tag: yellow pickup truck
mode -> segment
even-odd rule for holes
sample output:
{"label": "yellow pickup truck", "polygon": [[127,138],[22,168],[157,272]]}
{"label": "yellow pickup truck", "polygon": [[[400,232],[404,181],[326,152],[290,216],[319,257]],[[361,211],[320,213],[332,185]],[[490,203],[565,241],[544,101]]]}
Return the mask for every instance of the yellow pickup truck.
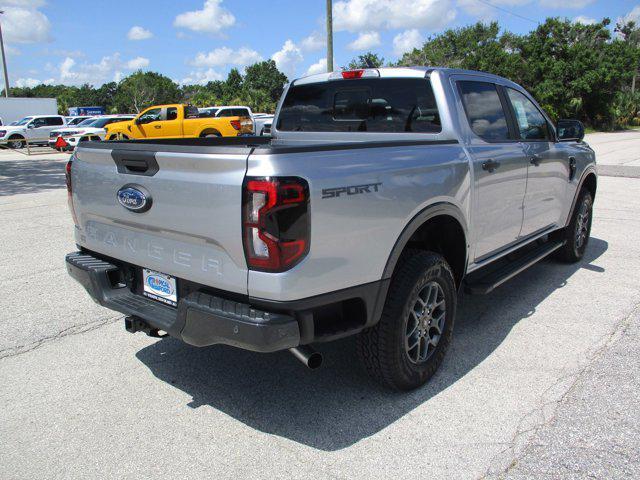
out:
{"label": "yellow pickup truck", "polygon": [[253,124],[251,118],[245,117],[224,117],[218,118],[200,117],[198,109],[192,106],[179,104],[151,106],[130,121],[113,123],[106,127],[105,140],[133,139],[173,138],[196,137],[233,137],[247,134],[251,135],[253,131]]}

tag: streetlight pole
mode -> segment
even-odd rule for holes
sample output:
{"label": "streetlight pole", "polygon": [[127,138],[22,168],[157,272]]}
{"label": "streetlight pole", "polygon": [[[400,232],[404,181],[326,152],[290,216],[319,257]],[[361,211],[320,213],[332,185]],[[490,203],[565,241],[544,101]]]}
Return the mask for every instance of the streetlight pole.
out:
{"label": "streetlight pole", "polygon": [[332,0],[326,0],[326,17],[327,39],[327,72],[333,72],[333,37],[332,14]]}
{"label": "streetlight pole", "polygon": [[[5,97],[9,98],[9,82],[7,70],[6,58],[3,39],[2,34],[1,21],[0,24],[0,49],[2,57],[5,88]],[[0,15],[4,14],[4,10],[0,10]]]}

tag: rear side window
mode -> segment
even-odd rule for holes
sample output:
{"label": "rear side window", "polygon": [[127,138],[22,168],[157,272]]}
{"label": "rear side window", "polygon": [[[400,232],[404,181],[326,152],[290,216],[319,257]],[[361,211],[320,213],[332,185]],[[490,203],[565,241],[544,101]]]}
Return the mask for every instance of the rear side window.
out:
{"label": "rear side window", "polygon": [[184,109],[184,115],[186,119],[193,119],[198,118],[202,116],[200,112],[197,107],[191,106],[185,106]]}
{"label": "rear side window", "polygon": [[486,141],[493,142],[505,141],[510,139],[510,135],[507,122],[506,115],[495,85],[487,82],[461,81],[458,84],[469,125],[474,133]]}
{"label": "rear side window", "polygon": [[232,109],[233,116],[248,117],[249,115],[249,113],[247,109]]}
{"label": "rear side window", "polygon": [[291,87],[283,103],[278,120],[277,128],[282,131],[335,132],[437,133],[441,131],[440,118],[429,79],[407,78],[372,78],[353,80],[338,80]]}
{"label": "rear side window", "polygon": [[167,110],[166,116],[166,120],[169,121],[176,120],[178,117],[177,107],[168,107]]}
{"label": "rear side window", "polygon": [[50,126],[59,126],[64,124],[63,118],[61,117],[46,117],[45,120],[45,125]]}

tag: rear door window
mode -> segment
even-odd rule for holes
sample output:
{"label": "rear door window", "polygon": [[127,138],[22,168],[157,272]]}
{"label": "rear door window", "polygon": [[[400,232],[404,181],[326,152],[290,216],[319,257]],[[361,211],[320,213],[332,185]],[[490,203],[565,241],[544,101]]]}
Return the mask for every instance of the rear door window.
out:
{"label": "rear door window", "polygon": [[175,120],[178,118],[178,114],[177,107],[168,107],[166,113],[166,120],[169,121]]}
{"label": "rear door window", "polygon": [[465,81],[459,81],[458,85],[461,95],[467,118],[472,131],[481,138],[489,142],[494,142],[507,141],[512,139],[509,131],[506,114],[495,84],[487,82]]}
{"label": "rear door window", "polygon": [[423,78],[372,78],[353,80],[340,80],[296,86],[290,88],[284,101],[278,119],[277,128],[282,131],[335,132],[436,133],[441,131],[440,118],[430,81]]}
{"label": "rear door window", "polygon": [[59,126],[64,124],[63,118],[61,117],[46,117],[45,122],[46,126]]}

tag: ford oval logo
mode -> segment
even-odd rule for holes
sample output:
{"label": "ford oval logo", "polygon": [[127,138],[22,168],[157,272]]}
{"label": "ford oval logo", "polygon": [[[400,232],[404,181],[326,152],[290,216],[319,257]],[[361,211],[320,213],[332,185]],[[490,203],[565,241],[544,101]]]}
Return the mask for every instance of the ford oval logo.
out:
{"label": "ford oval logo", "polygon": [[135,185],[130,185],[130,184],[122,187],[117,193],[118,202],[125,208],[133,212],[140,213],[149,210],[151,207],[152,202],[149,193],[142,187]]}

